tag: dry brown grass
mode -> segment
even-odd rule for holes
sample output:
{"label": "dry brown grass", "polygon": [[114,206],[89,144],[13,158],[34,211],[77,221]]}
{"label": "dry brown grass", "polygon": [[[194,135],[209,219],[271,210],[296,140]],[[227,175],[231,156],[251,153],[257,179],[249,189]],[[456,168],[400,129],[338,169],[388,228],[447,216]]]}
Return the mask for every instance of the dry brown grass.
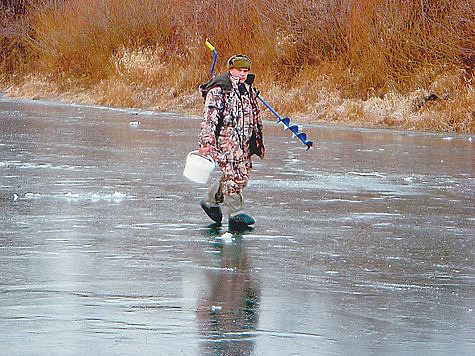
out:
{"label": "dry brown grass", "polygon": [[[199,113],[202,102],[196,90],[199,83],[207,79],[211,55],[203,43],[208,37],[219,51],[218,71],[223,71],[224,60],[233,53],[242,52],[251,55],[254,65],[253,70],[259,74],[257,84],[268,101],[283,113],[296,115],[304,121],[333,121],[365,126],[378,126],[441,131],[474,132],[475,103],[472,78],[467,69],[474,65],[470,58],[475,56],[475,12],[473,2],[461,0],[408,1],[402,0],[314,0],[225,0],[221,1],[193,0],[28,0],[16,1],[4,0],[2,4],[1,26],[0,45],[2,52],[0,59],[1,84],[11,95],[44,96],[116,106],[141,107]],[[427,100],[431,94],[436,94],[437,100]]]}

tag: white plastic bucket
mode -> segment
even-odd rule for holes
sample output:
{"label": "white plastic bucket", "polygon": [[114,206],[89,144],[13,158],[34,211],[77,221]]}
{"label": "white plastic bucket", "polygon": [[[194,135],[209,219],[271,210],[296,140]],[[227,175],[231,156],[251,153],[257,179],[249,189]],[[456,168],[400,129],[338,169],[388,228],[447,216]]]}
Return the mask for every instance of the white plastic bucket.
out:
{"label": "white plastic bucket", "polygon": [[187,156],[186,160],[186,164],[183,173],[184,176],[194,182],[203,184],[207,183],[211,173],[215,167],[215,163],[210,157],[206,157],[199,154],[199,151],[195,150],[190,152]]}

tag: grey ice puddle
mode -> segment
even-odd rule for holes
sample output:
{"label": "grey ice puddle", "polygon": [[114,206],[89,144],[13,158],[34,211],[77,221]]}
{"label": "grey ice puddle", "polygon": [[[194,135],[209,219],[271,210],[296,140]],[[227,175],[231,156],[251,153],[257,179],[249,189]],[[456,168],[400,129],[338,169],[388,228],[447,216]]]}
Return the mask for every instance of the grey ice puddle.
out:
{"label": "grey ice puddle", "polygon": [[346,174],[324,175],[318,173],[313,175],[307,175],[305,180],[301,179],[290,178],[280,179],[276,177],[273,179],[255,179],[250,181],[249,185],[268,189],[289,190],[319,190],[339,192],[378,192],[385,195],[391,194],[395,194],[399,196],[404,195],[419,195],[424,194],[418,188],[417,184],[407,185],[402,185],[383,179],[379,176],[369,175],[364,174],[355,176]]}
{"label": "grey ice puddle", "polygon": [[246,234],[245,237],[245,239],[250,239],[250,238],[254,239],[265,240],[284,239],[292,239],[295,237],[288,235],[272,235],[254,234]]}

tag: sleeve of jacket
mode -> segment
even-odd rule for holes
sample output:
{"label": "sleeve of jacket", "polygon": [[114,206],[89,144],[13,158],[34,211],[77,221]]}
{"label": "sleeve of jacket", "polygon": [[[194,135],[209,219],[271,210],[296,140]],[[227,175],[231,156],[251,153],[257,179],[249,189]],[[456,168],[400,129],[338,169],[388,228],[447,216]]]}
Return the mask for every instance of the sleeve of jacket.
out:
{"label": "sleeve of jacket", "polygon": [[203,117],[201,122],[199,138],[199,147],[204,147],[211,146],[214,151],[216,148],[216,129],[219,121],[219,117],[222,113],[224,106],[222,89],[218,87],[210,89],[206,96],[204,108],[204,112]]}

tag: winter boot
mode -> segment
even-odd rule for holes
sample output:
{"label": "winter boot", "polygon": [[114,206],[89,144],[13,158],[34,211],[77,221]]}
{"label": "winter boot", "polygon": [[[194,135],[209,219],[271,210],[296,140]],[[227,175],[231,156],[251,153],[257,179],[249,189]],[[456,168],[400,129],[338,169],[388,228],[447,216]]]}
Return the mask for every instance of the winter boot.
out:
{"label": "winter boot", "polygon": [[230,230],[240,230],[248,228],[255,223],[255,219],[250,216],[244,213],[238,213],[238,214],[230,216],[228,220],[228,225]]}
{"label": "winter boot", "polygon": [[202,199],[200,203],[200,205],[207,215],[214,221],[219,224],[221,223],[222,219],[222,212],[219,206],[210,206]]}

